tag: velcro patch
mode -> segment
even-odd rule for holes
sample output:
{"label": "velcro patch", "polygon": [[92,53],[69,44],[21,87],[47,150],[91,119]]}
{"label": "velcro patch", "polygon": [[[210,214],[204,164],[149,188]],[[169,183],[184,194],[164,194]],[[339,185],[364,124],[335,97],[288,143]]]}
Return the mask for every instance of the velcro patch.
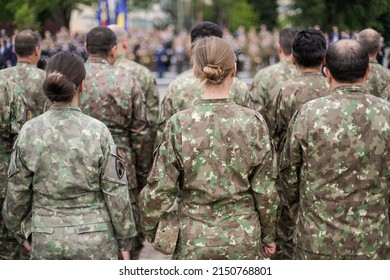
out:
{"label": "velcro patch", "polygon": [[127,179],[125,162],[124,158],[123,153],[120,148],[119,149],[116,145],[112,144],[111,146],[110,144],[110,153],[108,161],[105,172],[105,177],[112,180],[121,182],[122,183],[127,183]]}

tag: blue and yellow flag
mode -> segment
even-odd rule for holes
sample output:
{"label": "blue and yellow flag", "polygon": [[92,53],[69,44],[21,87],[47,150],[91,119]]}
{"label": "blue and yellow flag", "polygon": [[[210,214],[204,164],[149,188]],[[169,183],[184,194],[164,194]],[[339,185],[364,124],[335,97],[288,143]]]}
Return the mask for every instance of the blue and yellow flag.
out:
{"label": "blue and yellow flag", "polygon": [[115,11],[116,19],[116,24],[119,26],[123,27],[127,30],[128,29],[127,22],[127,1],[125,0],[116,0],[116,13]]}
{"label": "blue and yellow flag", "polygon": [[98,4],[98,8],[97,17],[99,24],[99,26],[107,26],[110,24],[109,9],[108,0],[99,0]]}

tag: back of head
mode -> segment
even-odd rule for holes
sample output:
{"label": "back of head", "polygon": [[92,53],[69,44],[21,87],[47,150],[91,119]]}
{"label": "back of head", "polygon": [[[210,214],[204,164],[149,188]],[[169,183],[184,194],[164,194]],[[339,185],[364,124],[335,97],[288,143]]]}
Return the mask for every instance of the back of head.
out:
{"label": "back of head", "polygon": [[290,55],[291,53],[292,44],[296,35],[299,31],[297,28],[286,28],[282,30],[279,35],[279,44],[283,51],[285,55]]}
{"label": "back of head", "polygon": [[43,84],[43,89],[48,99],[53,102],[70,102],[85,78],[86,72],[83,59],[75,53],[66,51],[62,51],[54,55],[48,62],[46,69],[46,78]]}
{"label": "back of head", "polygon": [[369,58],[367,50],[358,41],[349,39],[343,39],[338,41],[330,46],[326,53],[326,66],[335,80],[340,83],[353,83],[362,81],[364,77],[369,64]]}
{"label": "back of head", "polygon": [[113,31],[116,37],[118,42],[127,37],[127,32],[124,28],[120,26],[115,24],[111,24],[111,25],[106,26]]}
{"label": "back of head", "polygon": [[309,28],[301,31],[297,33],[294,39],[292,46],[292,54],[294,57],[298,66],[309,68],[317,67],[321,65],[326,52],[326,39],[323,33],[319,30],[313,28]]}
{"label": "back of head", "polygon": [[217,37],[222,38],[223,34],[223,32],[221,28],[217,25],[211,22],[205,21],[199,23],[192,28],[191,33],[191,43],[194,43],[197,39],[201,38],[214,36]]}
{"label": "back of head", "polygon": [[102,56],[103,57],[107,57],[110,51],[117,43],[117,39],[115,34],[110,28],[101,26],[102,27],[96,27],[92,29],[87,33],[86,38],[86,47],[89,54]]}
{"label": "back of head", "polygon": [[361,31],[358,35],[358,40],[362,45],[363,47],[367,49],[369,55],[376,55],[377,52],[380,45],[380,34],[376,31],[373,29],[368,28]]}
{"label": "back of head", "polygon": [[39,46],[40,42],[39,41],[39,37],[38,33],[31,30],[26,30],[19,32],[15,37],[15,44],[14,42],[15,53],[20,57],[27,57],[33,54],[35,50],[35,48]]}
{"label": "back of head", "polygon": [[221,38],[215,37],[207,37],[196,40],[194,47],[193,52],[194,75],[207,85],[217,85],[222,84],[226,77],[234,70],[235,66],[236,56],[230,43]]}

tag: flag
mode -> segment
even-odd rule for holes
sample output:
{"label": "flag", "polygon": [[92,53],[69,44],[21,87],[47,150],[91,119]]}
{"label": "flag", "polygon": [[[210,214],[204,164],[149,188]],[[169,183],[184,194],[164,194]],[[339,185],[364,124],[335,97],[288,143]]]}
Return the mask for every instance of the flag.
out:
{"label": "flag", "polygon": [[116,18],[116,24],[119,26],[123,27],[127,30],[128,29],[127,22],[127,1],[125,0],[116,0],[116,14],[115,12]]}
{"label": "flag", "polygon": [[110,24],[109,9],[108,0],[99,0],[98,4],[98,8],[97,17],[99,24],[99,26],[107,26]]}

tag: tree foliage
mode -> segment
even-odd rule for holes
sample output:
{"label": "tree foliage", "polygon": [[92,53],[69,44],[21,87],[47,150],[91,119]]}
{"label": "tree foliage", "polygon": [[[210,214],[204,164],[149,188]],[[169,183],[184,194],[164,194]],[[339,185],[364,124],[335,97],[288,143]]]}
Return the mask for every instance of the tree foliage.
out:
{"label": "tree foliage", "polygon": [[294,10],[301,12],[291,17],[293,24],[302,27],[312,26],[318,24],[325,31],[330,31],[333,26],[337,26],[342,29],[357,30],[368,27],[371,27],[381,32],[385,32],[385,27],[381,20],[386,14],[389,15],[390,11],[390,0],[342,0],[295,0],[293,6]]}
{"label": "tree foliage", "polygon": [[269,29],[273,29],[277,24],[278,13],[277,9],[278,5],[277,0],[248,0],[248,3],[252,5],[254,9],[255,14],[259,17],[258,19],[262,24],[266,24],[268,28]]}
{"label": "tree foliage", "polygon": [[97,0],[28,0],[11,0],[9,1],[1,1],[5,4],[1,6],[3,7],[14,15],[14,21],[15,25],[19,28],[36,28],[40,25],[37,19],[39,14],[46,12],[49,12],[53,19],[55,19],[58,24],[62,26],[69,26],[69,23],[71,12],[76,6],[78,4],[85,4],[89,5],[93,3],[97,3]]}

